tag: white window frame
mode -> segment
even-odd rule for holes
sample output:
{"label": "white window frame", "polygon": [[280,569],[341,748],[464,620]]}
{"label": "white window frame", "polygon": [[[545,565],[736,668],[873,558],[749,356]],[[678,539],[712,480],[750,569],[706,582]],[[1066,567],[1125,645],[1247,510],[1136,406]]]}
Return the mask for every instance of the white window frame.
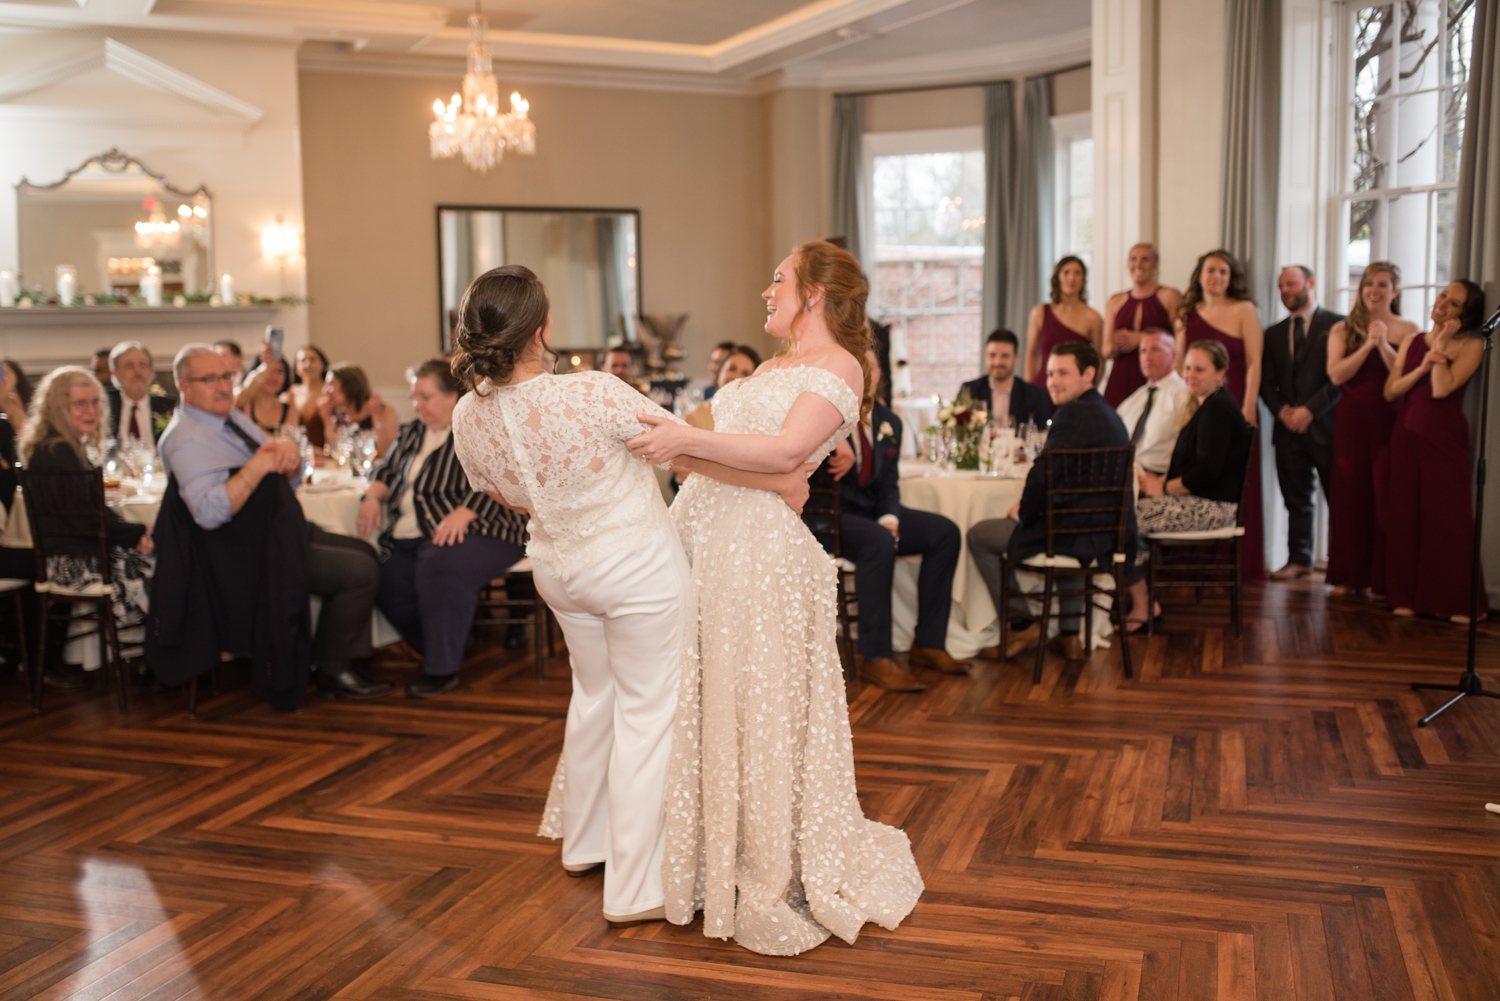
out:
{"label": "white window frame", "polygon": [[[1051,117],[1054,148],[1053,186],[1054,190],[1053,228],[1053,260],[1075,253],[1077,249],[1072,244],[1070,203],[1072,199],[1071,183],[1070,144],[1079,139],[1093,139],[1091,110]],[[1090,261],[1093,251],[1092,246],[1089,250]]]}
{"label": "white window frame", "polygon": [[[982,126],[867,133],[863,136],[860,188],[861,236],[862,250],[869,262],[866,271],[871,288],[869,298],[872,303],[878,301],[875,229],[875,210],[873,194],[873,160],[878,156],[914,155],[940,153],[984,151],[984,130]],[[909,359],[905,338],[903,333],[890,344],[892,363],[899,359]],[[976,366],[983,359],[975,358]]]}

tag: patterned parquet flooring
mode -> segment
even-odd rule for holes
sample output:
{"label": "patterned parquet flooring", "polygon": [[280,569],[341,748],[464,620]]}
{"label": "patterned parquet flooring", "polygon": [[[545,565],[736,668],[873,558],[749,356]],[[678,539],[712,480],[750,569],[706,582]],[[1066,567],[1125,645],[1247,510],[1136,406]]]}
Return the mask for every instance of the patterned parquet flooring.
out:
{"label": "patterned parquet flooring", "polygon": [[[1037,687],[1026,663],[978,663],[972,677],[936,678],[920,696],[851,689],[860,790],[867,813],[909,832],[928,888],[911,918],[893,934],[871,926],[852,948],[835,940],[797,959],[768,959],[702,936],[699,926],[608,929],[600,915],[600,878],[565,879],[555,844],[533,836],[561,736],[569,681],[561,656],[535,681],[524,653],[485,649],[471,659],[460,691],[428,703],[396,697],[359,705],[311,700],[300,714],[276,715],[232,683],[189,721],[181,694],[140,695],[125,719],[99,693],[52,698],[44,716],[32,718],[15,686],[0,691],[0,999],[361,999],[377,1000],[814,998],[1222,1001],[1494,1001],[1500,994],[1500,819],[1482,808],[1500,797],[1500,703],[1461,704],[1424,731],[1413,723],[1438,697],[1410,692],[1407,681],[1456,679],[1464,633],[1444,623],[1395,619],[1312,587],[1272,586],[1250,593],[1244,639],[1227,633],[1222,600],[1169,605],[1169,631],[1135,645],[1138,679],[1124,681],[1115,649],[1074,665],[1054,659]],[[1500,626],[1486,623],[1480,651],[1492,684],[1500,662]]]}

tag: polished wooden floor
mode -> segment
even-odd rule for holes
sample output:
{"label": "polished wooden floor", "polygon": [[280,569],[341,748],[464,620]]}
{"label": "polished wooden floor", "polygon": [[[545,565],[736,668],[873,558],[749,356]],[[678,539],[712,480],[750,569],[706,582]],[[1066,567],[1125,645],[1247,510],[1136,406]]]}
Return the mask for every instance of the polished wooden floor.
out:
{"label": "polished wooden floor", "polygon": [[[861,797],[869,814],[909,832],[928,890],[898,931],[868,930],[853,947],[834,941],[794,960],[760,957],[687,928],[658,925],[610,931],[600,917],[600,878],[565,879],[555,844],[533,836],[561,737],[569,681],[561,658],[536,682],[523,655],[493,649],[474,656],[461,691],[427,703],[396,697],[362,705],[311,700],[302,713],[278,716],[232,685],[189,721],[180,694],[141,695],[125,719],[98,693],[51,700],[43,717],[31,717],[14,686],[0,696],[0,999],[312,999],[813,998],[1229,1001],[1492,1001],[1500,997],[1500,819],[1482,806],[1500,798],[1500,701],[1460,705],[1424,731],[1413,722],[1439,698],[1411,693],[1409,680],[1452,681],[1463,654],[1463,631],[1442,623],[1396,619],[1312,587],[1271,586],[1250,595],[1244,639],[1227,635],[1221,601],[1169,606],[1169,632],[1136,645],[1138,679],[1124,681],[1115,650],[1078,665],[1053,660],[1038,687],[1027,664],[979,664],[972,678],[936,678],[921,696],[851,691]],[[1485,625],[1481,664],[1500,668],[1500,626]]]}

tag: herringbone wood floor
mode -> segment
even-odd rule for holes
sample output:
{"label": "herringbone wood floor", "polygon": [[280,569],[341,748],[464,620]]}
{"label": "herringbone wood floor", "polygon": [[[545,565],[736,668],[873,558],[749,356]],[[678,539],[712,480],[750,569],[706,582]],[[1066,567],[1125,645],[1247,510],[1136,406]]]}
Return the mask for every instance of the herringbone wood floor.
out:
{"label": "herringbone wood floor", "polygon": [[[555,844],[533,836],[561,735],[569,681],[561,657],[535,682],[524,657],[496,650],[474,657],[460,692],[431,702],[309,703],[301,714],[277,716],[234,687],[188,721],[180,694],[144,696],[125,720],[99,694],[53,699],[46,715],[33,719],[10,687],[0,710],[0,999],[271,999],[708,998],[1053,999],[1489,1001],[1500,997],[1500,819],[1481,808],[1500,797],[1500,703],[1462,704],[1426,731],[1412,725],[1427,704],[1405,682],[1453,680],[1463,653],[1463,632],[1443,623],[1394,619],[1302,587],[1252,591],[1243,641],[1222,629],[1223,602],[1169,606],[1169,633],[1136,644],[1138,680],[1124,681],[1115,650],[1078,665],[1054,661],[1036,688],[1027,664],[979,664],[972,678],[936,678],[922,696],[850,691],[861,796],[868,814],[908,831],[928,888],[911,918],[894,934],[871,927],[853,948],[834,941],[798,959],[771,959],[665,924],[610,931],[600,917],[600,879],[564,879]],[[1486,625],[1481,663],[1496,666],[1500,629]]]}

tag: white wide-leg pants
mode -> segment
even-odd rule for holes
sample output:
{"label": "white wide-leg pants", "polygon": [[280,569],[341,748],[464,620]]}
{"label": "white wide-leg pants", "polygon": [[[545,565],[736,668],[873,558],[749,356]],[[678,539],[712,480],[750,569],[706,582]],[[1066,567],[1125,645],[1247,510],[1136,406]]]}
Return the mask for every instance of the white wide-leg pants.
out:
{"label": "white wide-leg pants", "polygon": [[664,846],[664,802],[690,583],[689,565],[674,529],[667,523],[647,545],[633,552],[613,555],[560,581],[542,563],[534,566],[535,587],[556,615],[565,637],[571,660],[573,689],[565,731],[562,862],[569,866],[605,861],[603,912],[620,918],[664,905],[661,869]]}

